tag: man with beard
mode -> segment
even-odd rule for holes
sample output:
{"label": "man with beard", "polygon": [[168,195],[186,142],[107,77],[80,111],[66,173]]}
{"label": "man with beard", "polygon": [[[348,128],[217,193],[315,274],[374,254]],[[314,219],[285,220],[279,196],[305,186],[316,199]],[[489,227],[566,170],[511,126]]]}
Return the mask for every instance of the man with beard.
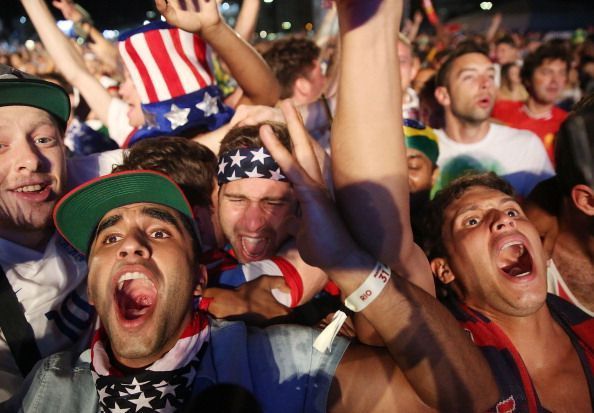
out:
{"label": "man with beard", "polygon": [[439,187],[445,187],[447,183],[467,170],[493,171],[508,181],[521,196],[526,196],[537,183],[553,175],[553,170],[542,143],[533,133],[496,124],[489,121],[495,100],[496,88],[494,81],[495,73],[494,66],[482,49],[468,44],[455,51],[444,63],[437,74],[435,96],[440,105],[444,106],[445,116],[445,128],[436,130],[439,140],[440,155],[438,161],[441,172]]}

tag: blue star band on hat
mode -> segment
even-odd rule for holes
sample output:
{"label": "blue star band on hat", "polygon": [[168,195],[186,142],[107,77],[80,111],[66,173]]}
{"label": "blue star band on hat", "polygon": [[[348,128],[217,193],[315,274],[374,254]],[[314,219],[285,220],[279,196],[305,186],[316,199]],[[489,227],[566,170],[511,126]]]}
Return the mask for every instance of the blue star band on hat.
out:
{"label": "blue star band on hat", "polygon": [[261,178],[284,182],[288,182],[288,180],[265,147],[251,147],[249,148],[241,148],[232,150],[224,153],[219,157],[218,172],[218,181],[219,185],[241,179],[250,178]]}

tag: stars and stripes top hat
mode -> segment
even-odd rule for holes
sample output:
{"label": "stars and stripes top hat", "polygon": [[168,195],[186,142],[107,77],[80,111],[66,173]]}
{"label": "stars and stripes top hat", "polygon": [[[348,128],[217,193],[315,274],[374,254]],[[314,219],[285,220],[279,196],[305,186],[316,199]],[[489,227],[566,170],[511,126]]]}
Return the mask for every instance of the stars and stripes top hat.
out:
{"label": "stars and stripes top hat", "polygon": [[139,94],[145,118],[145,125],[136,132],[128,141],[128,146],[140,139],[162,135],[179,135],[185,132],[197,132],[215,130],[229,121],[233,114],[233,110],[221,102],[221,94],[210,71],[207,61],[207,44],[197,35],[183,31],[160,20],[156,20],[139,28],[124,33],[120,36],[118,47],[124,63]]}
{"label": "stars and stripes top hat", "polygon": [[218,172],[217,176],[219,185],[220,185],[240,179],[249,178],[260,178],[276,180],[277,181],[288,182],[288,180],[279,167],[266,148],[262,147],[245,147],[228,151],[224,153],[219,157]]}

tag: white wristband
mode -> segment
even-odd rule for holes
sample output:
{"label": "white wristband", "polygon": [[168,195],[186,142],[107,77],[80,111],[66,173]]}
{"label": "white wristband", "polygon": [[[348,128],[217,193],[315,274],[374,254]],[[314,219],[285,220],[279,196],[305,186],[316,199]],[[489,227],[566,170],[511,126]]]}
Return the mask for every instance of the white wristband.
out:
{"label": "white wristband", "polygon": [[375,300],[389,281],[391,276],[391,269],[378,261],[373,270],[362,284],[345,299],[345,306],[352,311],[359,312],[366,308],[369,304]]}
{"label": "white wristband", "polygon": [[[377,298],[385,286],[390,281],[391,272],[390,268],[379,262],[377,262],[373,270],[365,280],[354,292],[349,295],[345,301],[345,306],[350,310],[356,312],[362,311],[373,301]],[[341,328],[347,317],[343,311],[339,310],[334,315],[332,321],[319,335],[314,342],[313,347],[320,352],[330,351],[334,340]]]}

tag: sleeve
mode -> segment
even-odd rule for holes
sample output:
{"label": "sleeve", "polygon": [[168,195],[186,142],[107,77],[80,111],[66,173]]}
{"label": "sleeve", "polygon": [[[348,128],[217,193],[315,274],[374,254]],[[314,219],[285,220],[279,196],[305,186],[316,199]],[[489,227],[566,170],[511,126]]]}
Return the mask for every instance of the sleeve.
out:
{"label": "sleeve", "polygon": [[112,98],[109,105],[108,112],[108,123],[107,125],[110,137],[117,142],[120,147],[123,147],[127,138],[134,129],[129,123],[127,115],[128,109],[128,105],[122,100],[118,98]]}

